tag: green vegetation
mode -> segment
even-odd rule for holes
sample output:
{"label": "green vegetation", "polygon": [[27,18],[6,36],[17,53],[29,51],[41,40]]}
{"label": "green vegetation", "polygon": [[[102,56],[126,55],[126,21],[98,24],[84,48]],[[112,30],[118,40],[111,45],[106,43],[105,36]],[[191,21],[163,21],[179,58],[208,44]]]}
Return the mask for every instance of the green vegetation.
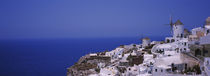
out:
{"label": "green vegetation", "polygon": [[120,45],[121,48],[124,48],[125,45]]}
{"label": "green vegetation", "polygon": [[151,50],[150,50],[146,52],[149,54],[152,54]]}
{"label": "green vegetation", "polygon": [[98,73],[101,71],[99,70],[101,69],[97,68],[94,70]]}
{"label": "green vegetation", "polygon": [[120,73],[124,73],[126,70],[126,68],[124,67],[117,67],[117,68]]}
{"label": "green vegetation", "polygon": [[97,66],[96,64],[85,63],[83,64],[75,64],[73,67],[73,68],[77,68],[79,70],[88,70],[94,68],[98,67]]}
{"label": "green vegetation", "polygon": [[136,44],[133,44],[133,47],[136,47]]}
{"label": "green vegetation", "polygon": [[134,66],[135,63],[137,65],[143,63],[144,58],[142,57],[144,56],[135,56],[129,55],[127,58],[128,62],[129,60],[129,65],[132,66]]}
{"label": "green vegetation", "polygon": [[151,48],[155,45],[153,44],[151,45],[150,45],[144,48],[147,49],[153,49]]}
{"label": "green vegetation", "polygon": [[185,70],[184,73],[193,72],[195,72],[197,74],[201,74],[200,66],[198,65],[194,65],[192,68],[190,67]]}

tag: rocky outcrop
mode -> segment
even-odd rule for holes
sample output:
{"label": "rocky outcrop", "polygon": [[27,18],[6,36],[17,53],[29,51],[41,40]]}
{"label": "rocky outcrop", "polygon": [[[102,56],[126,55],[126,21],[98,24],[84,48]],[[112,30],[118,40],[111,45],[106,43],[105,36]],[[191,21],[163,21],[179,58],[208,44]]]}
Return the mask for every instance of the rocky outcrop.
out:
{"label": "rocky outcrop", "polygon": [[98,66],[99,63],[104,63],[106,65],[110,64],[111,60],[111,58],[107,56],[101,55],[100,57],[99,55],[93,56],[88,55],[81,57],[79,60],[79,61],[69,68],[68,68],[67,72],[67,76],[86,76],[92,74],[98,74],[96,73],[100,72],[100,70]]}

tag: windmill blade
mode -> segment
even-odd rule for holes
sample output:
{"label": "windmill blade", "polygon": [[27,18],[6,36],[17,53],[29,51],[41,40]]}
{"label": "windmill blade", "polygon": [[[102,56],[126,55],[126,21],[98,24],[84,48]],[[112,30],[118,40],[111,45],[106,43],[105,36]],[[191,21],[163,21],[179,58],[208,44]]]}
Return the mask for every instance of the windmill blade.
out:
{"label": "windmill blade", "polygon": [[169,24],[165,24],[163,25],[170,26],[171,30],[172,28],[172,26],[174,26]]}
{"label": "windmill blade", "polygon": [[173,25],[172,16],[170,15],[169,21],[170,20],[169,24],[163,24],[169,26],[170,26],[170,31],[172,35],[173,29]]}

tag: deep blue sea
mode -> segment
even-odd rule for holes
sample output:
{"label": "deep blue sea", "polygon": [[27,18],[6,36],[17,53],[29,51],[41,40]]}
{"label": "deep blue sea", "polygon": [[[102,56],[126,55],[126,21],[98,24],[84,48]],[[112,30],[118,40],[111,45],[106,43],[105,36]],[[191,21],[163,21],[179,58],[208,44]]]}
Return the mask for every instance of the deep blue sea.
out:
{"label": "deep blue sea", "polygon": [[[80,57],[86,54],[93,52],[100,52],[106,50],[110,50],[114,49],[119,46],[125,44],[130,44],[134,43],[138,44],[141,43],[140,38],[135,37],[137,38],[95,38],[81,39],[83,38],[77,39],[8,39],[0,40],[0,76],[66,76],[66,68],[70,67],[72,65],[76,62],[77,62]],[[152,40],[163,40],[164,37],[152,37]]]}

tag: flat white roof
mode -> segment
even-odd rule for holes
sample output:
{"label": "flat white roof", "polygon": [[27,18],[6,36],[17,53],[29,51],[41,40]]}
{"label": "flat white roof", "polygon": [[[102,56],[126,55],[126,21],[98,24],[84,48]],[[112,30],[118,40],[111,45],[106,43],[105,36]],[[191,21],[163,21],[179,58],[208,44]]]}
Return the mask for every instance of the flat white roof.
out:
{"label": "flat white roof", "polygon": [[158,58],[154,61],[156,61],[154,65],[157,67],[164,68],[169,68],[169,65],[173,64],[171,63],[178,64],[182,64],[183,62],[181,59],[181,55],[180,54],[176,54],[174,55],[160,58]]}
{"label": "flat white roof", "polygon": [[158,48],[173,48],[177,46],[177,44],[173,43],[169,43],[165,44],[161,44],[156,47]]}
{"label": "flat white roof", "polygon": [[208,26],[205,26],[205,28],[210,29],[210,28],[209,24]]}
{"label": "flat white roof", "polygon": [[186,38],[184,38],[179,41],[181,42],[188,42],[188,39]]}
{"label": "flat white roof", "polygon": [[160,48],[171,48],[172,46],[168,44],[162,44],[156,47]]}
{"label": "flat white roof", "polygon": [[152,76],[152,74],[144,73],[146,74],[140,74],[136,76]]}

